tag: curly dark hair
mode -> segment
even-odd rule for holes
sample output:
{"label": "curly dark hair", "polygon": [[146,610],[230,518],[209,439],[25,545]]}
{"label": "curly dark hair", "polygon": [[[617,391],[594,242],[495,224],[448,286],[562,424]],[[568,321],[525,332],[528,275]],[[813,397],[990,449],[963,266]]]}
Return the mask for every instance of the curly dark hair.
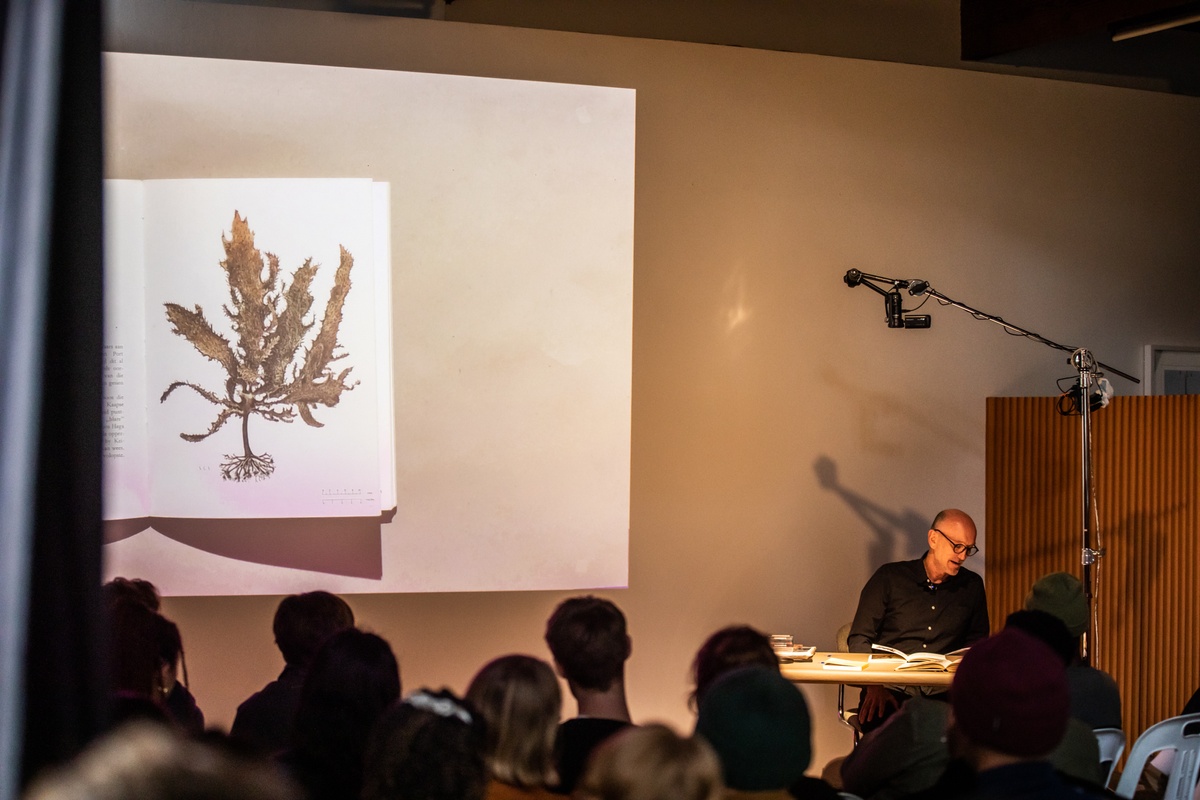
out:
{"label": "curly dark hair", "polygon": [[423,689],[386,711],[374,729],[366,750],[362,800],[483,800],[488,780],[484,754],[485,733],[483,719],[470,705],[446,688],[436,692]]}

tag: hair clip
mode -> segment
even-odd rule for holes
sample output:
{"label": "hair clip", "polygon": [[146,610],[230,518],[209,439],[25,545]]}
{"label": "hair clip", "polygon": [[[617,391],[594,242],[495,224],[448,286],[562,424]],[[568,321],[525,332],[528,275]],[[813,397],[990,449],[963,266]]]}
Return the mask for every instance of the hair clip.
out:
{"label": "hair clip", "polygon": [[429,712],[441,717],[447,718],[454,717],[466,724],[471,724],[472,720],[471,714],[459,704],[448,698],[434,696],[424,690],[418,690],[406,698],[403,702],[418,709]]}

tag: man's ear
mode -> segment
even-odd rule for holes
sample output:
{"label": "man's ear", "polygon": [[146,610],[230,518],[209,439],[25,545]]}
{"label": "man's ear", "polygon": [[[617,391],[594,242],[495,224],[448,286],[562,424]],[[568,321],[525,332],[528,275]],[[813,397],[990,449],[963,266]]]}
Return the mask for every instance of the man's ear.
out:
{"label": "man's ear", "polygon": [[937,532],[934,528],[930,528],[927,533],[927,544],[931,550],[937,541]]}

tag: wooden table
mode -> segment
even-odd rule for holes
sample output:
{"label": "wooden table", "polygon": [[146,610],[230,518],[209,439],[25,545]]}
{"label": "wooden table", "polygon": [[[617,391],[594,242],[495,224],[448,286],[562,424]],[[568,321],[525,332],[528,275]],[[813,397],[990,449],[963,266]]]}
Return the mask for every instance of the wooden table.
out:
{"label": "wooden table", "polygon": [[902,662],[898,659],[877,659],[869,662],[864,670],[843,670],[823,669],[822,664],[826,657],[832,656],[844,659],[868,661],[868,654],[816,652],[811,661],[781,663],[781,671],[784,677],[795,683],[818,683],[862,686],[875,685],[949,687],[954,673],[908,670],[897,672],[895,667]]}

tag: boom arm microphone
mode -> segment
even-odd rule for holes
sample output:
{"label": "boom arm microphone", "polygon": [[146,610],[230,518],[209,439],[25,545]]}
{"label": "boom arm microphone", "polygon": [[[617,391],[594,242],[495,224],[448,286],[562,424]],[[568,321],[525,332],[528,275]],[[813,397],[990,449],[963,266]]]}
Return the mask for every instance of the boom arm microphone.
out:
{"label": "boom arm microphone", "polygon": [[[916,279],[898,279],[864,273],[856,269],[850,269],[845,274],[843,279],[847,286],[852,288],[862,285],[884,296],[886,321],[889,328],[929,328],[931,323],[930,315],[905,314],[902,304],[901,290],[906,289],[911,296],[922,296],[932,291],[928,281]],[[879,284],[890,286],[886,290]]]}

